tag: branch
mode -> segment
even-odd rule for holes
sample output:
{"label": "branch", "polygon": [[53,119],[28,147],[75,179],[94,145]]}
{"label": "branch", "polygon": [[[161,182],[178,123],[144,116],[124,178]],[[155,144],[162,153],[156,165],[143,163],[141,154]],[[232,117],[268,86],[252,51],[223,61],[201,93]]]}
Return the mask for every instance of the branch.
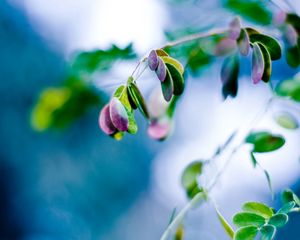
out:
{"label": "branch", "polygon": [[195,41],[204,38],[209,37],[214,35],[223,34],[229,31],[228,30],[227,28],[214,28],[216,29],[211,29],[210,31],[198,33],[186,36],[177,40],[173,41],[170,42],[161,47],[162,48],[172,47],[183,44],[189,42]]}

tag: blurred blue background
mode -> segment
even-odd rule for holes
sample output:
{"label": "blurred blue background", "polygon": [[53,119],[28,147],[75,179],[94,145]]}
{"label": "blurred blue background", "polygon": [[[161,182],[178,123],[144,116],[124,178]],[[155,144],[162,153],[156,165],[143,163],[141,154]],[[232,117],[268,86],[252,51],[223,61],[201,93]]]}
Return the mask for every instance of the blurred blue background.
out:
{"label": "blurred blue background", "polygon": [[[101,106],[91,111],[65,131],[50,131],[40,134],[30,128],[30,112],[41,90],[46,87],[59,85],[67,73],[67,63],[74,50],[107,47],[111,42],[124,46],[131,42],[142,56],[150,49],[164,43],[164,29],[173,30],[188,26],[198,26],[203,27],[228,24],[232,15],[222,9],[218,1],[189,1],[185,4],[174,4],[170,1],[132,0],[75,1],[3,0],[0,4],[0,87],[2,111],[0,121],[0,239],[124,239],[158,239],[166,226],[174,207],[182,207],[187,200],[180,184],[180,175],[184,167],[193,160],[207,157],[242,123],[254,116],[268,98],[267,88],[262,85],[253,87],[249,78],[249,62],[245,60],[242,67],[243,74],[237,99],[221,102],[219,74],[213,69],[221,67],[219,61],[203,72],[201,78],[188,80],[186,94],[177,109],[175,132],[167,142],[157,143],[146,137],[146,126],[139,115],[140,132],[135,136],[127,136],[119,143],[106,136],[98,129],[97,120]],[[273,204],[263,174],[253,169],[246,152],[242,150],[213,193],[223,213],[229,220],[245,200],[258,200],[279,206],[279,198]],[[273,154],[259,157],[261,163],[270,172],[276,194],[288,186],[300,195],[299,132],[291,132],[279,128],[272,121],[271,110],[257,128],[271,128],[287,137],[287,147]],[[186,220],[186,239],[226,239],[212,207],[208,205],[190,213]],[[298,240],[300,235],[300,217],[292,214],[290,224],[279,232],[277,239]],[[293,76],[298,71],[288,68],[284,60],[274,63],[274,82]],[[121,66],[115,77],[120,81],[130,74],[135,65]],[[108,99],[112,89],[102,89],[107,94],[104,98]],[[148,73],[144,80],[146,87],[151,77]],[[211,173],[218,167],[212,166]],[[284,104],[277,108],[287,108]],[[220,18],[227,20],[220,23]]]}

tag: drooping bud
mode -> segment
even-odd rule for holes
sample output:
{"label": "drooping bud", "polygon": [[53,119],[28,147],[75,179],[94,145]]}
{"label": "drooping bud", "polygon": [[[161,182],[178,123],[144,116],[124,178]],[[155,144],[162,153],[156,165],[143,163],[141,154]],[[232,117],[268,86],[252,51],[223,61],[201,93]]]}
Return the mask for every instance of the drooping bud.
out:
{"label": "drooping bud", "polygon": [[168,136],[170,133],[172,128],[172,124],[171,119],[170,119],[166,117],[161,119],[152,121],[148,128],[148,135],[152,138],[156,140],[163,140],[168,137]]}
{"label": "drooping bud", "polygon": [[158,58],[157,54],[155,50],[152,50],[149,55],[148,58],[148,62],[149,68],[153,71],[157,69],[159,62],[158,63]]}
{"label": "drooping bud", "polygon": [[162,83],[166,78],[167,73],[165,64],[161,58],[158,58],[158,66],[156,70],[156,73],[158,78]]}
{"label": "drooping bud", "polygon": [[231,21],[229,27],[230,25],[229,34],[229,38],[233,40],[237,40],[239,38],[241,30],[241,23],[239,18],[237,17],[235,18]]}
{"label": "drooping bud", "polygon": [[127,131],[128,129],[129,124],[128,117],[126,110],[122,103],[120,102],[118,98],[114,97],[110,100],[109,108],[111,120],[114,126],[120,131]]}
{"label": "drooping bud", "polygon": [[116,129],[112,122],[110,117],[109,104],[106,104],[101,111],[99,117],[98,121],[99,125],[103,132],[104,132],[109,135],[113,134],[116,130]]}
{"label": "drooping bud", "polygon": [[254,43],[253,46],[252,64],[252,79],[254,84],[255,84],[259,83],[262,79],[264,71],[264,62],[263,55],[259,46],[257,43]]}

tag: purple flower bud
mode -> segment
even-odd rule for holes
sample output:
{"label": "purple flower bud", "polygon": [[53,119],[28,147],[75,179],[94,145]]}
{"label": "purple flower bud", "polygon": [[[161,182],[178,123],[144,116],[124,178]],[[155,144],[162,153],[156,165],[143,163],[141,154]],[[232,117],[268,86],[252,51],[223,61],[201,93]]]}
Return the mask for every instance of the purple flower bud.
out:
{"label": "purple flower bud", "polygon": [[166,76],[167,73],[165,64],[161,58],[158,58],[158,68],[157,66],[156,73],[158,78],[162,83],[165,80]]}
{"label": "purple flower bud", "polygon": [[148,58],[148,62],[149,68],[153,71],[157,69],[159,62],[158,63],[158,58],[157,54],[155,50],[152,50],[149,55]]}
{"label": "purple flower bud", "polygon": [[238,40],[238,45],[240,53],[244,56],[247,56],[249,54],[250,46],[250,40],[247,32],[245,31],[247,30],[242,29],[240,35],[239,39]]}
{"label": "purple flower bud", "polygon": [[262,79],[264,71],[264,62],[263,55],[259,46],[257,43],[254,43],[253,46],[252,64],[252,79],[254,84],[255,84],[259,83]]}
{"label": "purple flower bud", "polygon": [[292,46],[292,47],[297,45],[298,35],[297,31],[295,29],[291,24],[287,24],[284,30],[284,37],[285,41],[289,44],[288,45]]}
{"label": "purple flower bud", "polygon": [[273,21],[274,25],[281,26],[279,25],[283,25],[286,19],[287,15],[284,11],[280,10],[280,11],[273,15]]}
{"label": "purple flower bud", "polygon": [[239,38],[241,30],[241,26],[240,19],[238,17],[234,18],[230,23],[229,36],[229,38],[233,40],[237,40]]}
{"label": "purple flower bud", "polygon": [[172,123],[170,119],[168,118],[165,118],[161,119],[152,121],[148,128],[148,135],[152,138],[156,140],[163,140],[169,135],[172,128]]}
{"label": "purple flower bud", "polygon": [[217,56],[223,56],[228,54],[232,52],[237,47],[237,43],[236,41],[229,38],[224,38],[219,42],[218,43],[215,48],[214,53]]}
{"label": "purple flower bud", "polygon": [[110,117],[113,124],[119,131],[127,131],[128,129],[129,124],[128,117],[126,110],[122,103],[120,102],[118,98],[114,97],[113,97],[110,102],[109,107],[110,113]]}
{"label": "purple flower bud", "polygon": [[158,87],[152,91],[152,92],[150,96],[148,107],[149,112],[151,117],[154,118],[159,118],[163,116],[166,112],[169,105],[169,104],[164,98],[161,89]]}
{"label": "purple flower bud", "polygon": [[109,104],[106,104],[101,111],[99,116],[98,121],[99,125],[103,132],[104,132],[109,135],[113,134],[116,130],[116,129],[113,124],[110,117]]}

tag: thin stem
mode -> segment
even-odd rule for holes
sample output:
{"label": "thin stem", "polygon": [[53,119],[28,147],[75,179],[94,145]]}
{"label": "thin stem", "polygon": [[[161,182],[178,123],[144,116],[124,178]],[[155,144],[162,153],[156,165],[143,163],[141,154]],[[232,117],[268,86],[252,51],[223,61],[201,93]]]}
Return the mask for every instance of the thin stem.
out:
{"label": "thin stem", "polygon": [[233,158],[236,152],[242,147],[243,143],[241,143],[236,147],[234,148],[228,157],[224,164],[220,169],[215,176],[211,181],[207,188],[207,190],[208,192],[212,190],[213,188],[218,182],[220,178],[226,169],[229,165],[229,164]]}
{"label": "thin stem", "polygon": [[132,78],[133,76],[139,67],[141,63],[141,61],[139,61],[137,65],[131,75]]}
{"label": "thin stem", "polygon": [[149,65],[145,64],[144,68],[140,71],[134,79],[136,81],[137,81],[148,67],[148,66]]}
{"label": "thin stem", "polygon": [[[161,47],[161,49],[168,47],[172,47],[197,40],[208,37],[214,35],[227,33],[228,29],[222,28],[214,28],[216,29],[211,29],[210,31],[198,33],[186,36],[177,40],[170,42]],[[143,73],[146,70],[147,66],[144,67],[141,72],[139,72],[141,65],[141,63],[145,62],[147,59],[147,57],[145,57],[141,60],[140,60],[134,69],[131,75],[131,77],[134,77],[135,82]],[[134,75],[137,71],[137,75],[135,78]]]}
{"label": "thin stem", "polygon": [[[188,211],[196,205],[198,202],[200,206],[206,198],[207,200],[207,193],[206,191],[197,194],[191,199],[185,207],[181,210],[168,227],[164,232],[160,240],[167,240],[169,236],[174,230],[182,220]],[[233,158],[236,152],[243,146],[244,142],[244,137],[241,143],[231,150],[231,151],[223,166],[217,173],[208,185],[207,187],[207,191],[210,191],[213,189],[220,179],[225,170],[226,169]],[[273,98],[270,98],[262,109],[262,110],[257,113],[253,120],[249,123],[247,131],[245,132],[245,136],[246,136],[251,132],[253,125],[257,124],[263,117],[264,115],[267,111],[273,101]],[[227,149],[230,144],[225,144],[224,146],[218,154],[214,154],[213,156],[214,158],[220,155],[226,149]],[[233,138],[235,137],[236,133],[234,133],[232,138],[229,138],[229,142],[232,142]],[[214,160],[213,159],[213,158],[209,160],[210,161]]]}
{"label": "thin stem", "polygon": [[161,47],[162,48],[172,47],[183,44],[189,42],[198,40],[204,38],[209,37],[213,35],[222,34],[226,33],[229,30],[226,28],[214,28],[216,29],[211,29],[210,31],[198,33],[186,36],[174,41],[172,41],[168,43]]}
{"label": "thin stem", "polygon": [[186,206],[180,211],[169,225],[165,231],[160,239],[161,240],[167,240],[169,236],[173,231],[181,222],[182,220],[185,216],[188,211],[198,204],[200,204],[204,201],[205,201],[207,197],[206,193],[202,192],[196,194]]}

